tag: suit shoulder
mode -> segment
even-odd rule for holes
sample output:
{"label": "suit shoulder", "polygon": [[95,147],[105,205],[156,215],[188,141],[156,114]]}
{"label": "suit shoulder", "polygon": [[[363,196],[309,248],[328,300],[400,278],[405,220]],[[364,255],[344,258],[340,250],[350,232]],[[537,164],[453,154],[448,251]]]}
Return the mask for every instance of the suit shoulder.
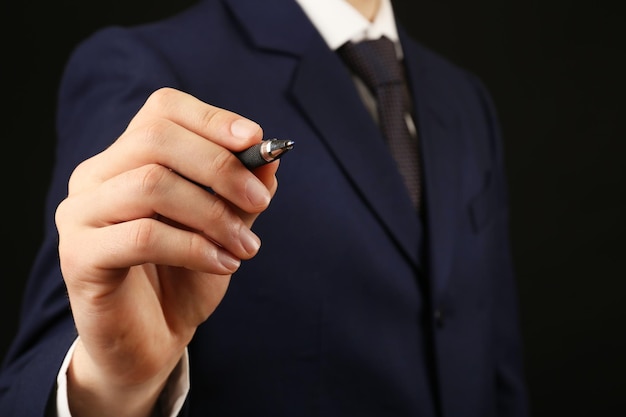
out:
{"label": "suit shoulder", "polygon": [[207,1],[199,1],[168,16],[160,19],[137,24],[125,25],[117,24],[100,27],[79,43],[75,49],[82,50],[104,45],[117,46],[128,42],[132,43],[141,43],[145,46],[158,49],[172,45],[197,45],[198,39],[206,36],[205,32],[211,31],[215,34],[224,29],[228,22],[227,14],[221,2]]}

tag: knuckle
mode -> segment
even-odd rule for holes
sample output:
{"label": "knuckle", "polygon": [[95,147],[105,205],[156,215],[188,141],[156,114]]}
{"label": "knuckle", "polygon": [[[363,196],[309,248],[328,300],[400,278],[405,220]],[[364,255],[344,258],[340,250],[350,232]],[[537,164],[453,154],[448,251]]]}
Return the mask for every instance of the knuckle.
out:
{"label": "knuckle", "polygon": [[76,283],[75,274],[71,273],[74,271],[81,270],[82,257],[77,254],[76,255],[76,251],[66,250],[64,245],[59,245],[59,261],[62,274],[64,280],[68,285],[71,283]]}
{"label": "knuckle", "polygon": [[222,199],[217,198],[210,201],[210,206],[208,212],[210,215],[212,221],[219,220],[223,221],[223,219],[230,219],[230,209],[226,203]]}
{"label": "knuckle", "polygon": [[145,103],[145,107],[158,109],[163,107],[168,106],[172,99],[172,97],[175,93],[175,90],[169,87],[161,87],[150,94]]}
{"label": "knuckle", "polygon": [[200,259],[205,250],[207,244],[206,239],[199,235],[195,233],[191,233],[187,242],[186,254],[190,254],[191,258],[196,259]]}
{"label": "knuckle", "polygon": [[63,224],[64,221],[67,217],[66,212],[68,211],[67,208],[67,198],[63,200],[57,205],[54,215],[55,223],[57,227],[58,230],[60,224]]}
{"label": "knuckle", "polygon": [[161,147],[166,146],[169,136],[173,128],[173,122],[163,117],[144,117],[140,121],[134,120],[120,137],[116,141],[115,146],[122,144],[131,149],[138,146],[140,148],[136,151],[144,155],[155,154],[155,150],[157,150]]}
{"label": "knuckle", "polygon": [[227,112],[212,106],[208,106],[201,111],[200,111],[198,115],[199,121],[201,126],[206,126],[210,128],[222,126],[227,120]]}
{"label": "knuckle", "polygon": [[168,176],[171,173],[170,170],[159,164],[151,164],[143,167],[139,172],[140,178],[138,182],[138,193],[147,197],[157,194],[162,187]]}
{"label": "knuckle", "polygon": [[156,118],[152,119],[143,126],[143,132],[142,137],[148,147],[148,148],[165,146],[164,145],[168,137],[168,134],[173,124],[166,119],[160,118]]}
{"label": "knuckle", "polygon": [[232,166],[233,159],[235,158],[231,152],[225,149],[221,149],[213,158],[210,162],[210,171],[213,172],[216,178],[222,177],[226,177],[229,173]]}
{"label": "knuckle", "polygon": [[68,180],[68,191],[70,194],[83,188],[88,182],[92,175],[94,168],[93,157],[83,161],[76,166],[71,173]]}
{"label": "knuckle", "polygon": [[156,223],[153,219],[143,218],[135,221],[129,231],[129,241],[138,253],[146,253],[152,246],[154,238]]}

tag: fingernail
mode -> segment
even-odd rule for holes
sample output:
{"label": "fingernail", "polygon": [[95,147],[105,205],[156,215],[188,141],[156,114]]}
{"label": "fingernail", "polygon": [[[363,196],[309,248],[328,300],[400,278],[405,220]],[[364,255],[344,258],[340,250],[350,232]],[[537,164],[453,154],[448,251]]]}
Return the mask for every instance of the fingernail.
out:
{"label": "fingernail", "polygon": [[240,239],[243,246],[246,252],[250,254],[256,254],[260,247],[260,239],[251,231],[247,228],[243,227],[240,232]]}
{"label": "fingernail", "polygon": [[228,271],[232,273],[236,271],[239,267],[241,263],[240,259],[234,257],[229,253],[225,251],[219,250],[217,253],[217,261]]}
{"label": "fingernail", "polygon": [[231,124],[231,134],[237,138],[242,139],[248,139],[252,137],[259,131],[260,127],[258,124],[247,119],[239,119]]}
{"label": "fingernail", "polygon": [[265,207],[269,204],[270,198],[269,192],[261,182],[254,177],[247,180],[245,189],[246,195],[251,204],[255,207],[261,208]]}

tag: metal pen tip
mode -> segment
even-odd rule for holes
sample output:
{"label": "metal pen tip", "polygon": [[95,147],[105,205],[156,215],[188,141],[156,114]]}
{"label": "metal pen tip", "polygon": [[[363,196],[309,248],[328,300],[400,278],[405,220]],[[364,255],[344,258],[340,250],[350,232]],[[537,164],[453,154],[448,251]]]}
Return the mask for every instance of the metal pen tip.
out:
{"label": "metal pen tip", "polygon": [[235,154],[248,169],[253,169],[260,166],[274,161],[280,158],[285,153],[294,148],[295,141],[291,140],[273,139],[265,140],[242,151]]}
{"label": "metal pen tip", "polygon": [[292,140],[270,139],[272,140],[267,141],[269,147],[268,154],[271,158],[276,159],[281,155],[290,150],[293,149],[295,142]]}

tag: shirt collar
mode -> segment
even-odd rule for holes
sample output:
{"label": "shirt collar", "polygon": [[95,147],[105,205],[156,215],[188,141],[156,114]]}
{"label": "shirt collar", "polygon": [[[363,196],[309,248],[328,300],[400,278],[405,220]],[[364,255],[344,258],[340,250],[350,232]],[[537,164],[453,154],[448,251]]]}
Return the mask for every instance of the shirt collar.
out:
{"label": "shirt collar", "polygon": [[382,0],[378,13],[373,22],[370,22],[344,0],[296,0],[332,50],[337,50],[340,46],[349,41],[357,42],[366,39],[376,39],[385,36],[394,41],[399,49],[398,34],[390,0]]}

